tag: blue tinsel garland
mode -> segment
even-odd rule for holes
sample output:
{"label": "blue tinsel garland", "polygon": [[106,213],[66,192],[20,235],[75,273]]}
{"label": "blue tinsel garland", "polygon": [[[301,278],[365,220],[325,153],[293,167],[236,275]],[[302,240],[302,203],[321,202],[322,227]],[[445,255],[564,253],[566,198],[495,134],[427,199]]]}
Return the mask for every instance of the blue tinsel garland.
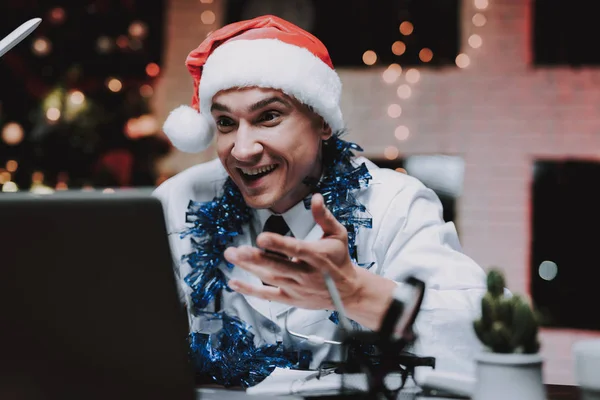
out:
{"label": "blue tinsel garland", "polygon": [[[186,215],[186,222],[191,223],[191,227],[182,233],[181,237],[191,236],[193,252],[184,256],[183,260],[191,266],[191,271],[184,279],[191,288],[191,312],[196,315],[201,314],[222,321],[222,328],[218,333],[210,335],[197,332],[190,333],[190,348],[197,374],[209,376],[214,382],[228,386],[240,385],[246,387],[259,383],[277,367],[295,367],[298,362],[298,353],[284,350],[281,345],[264,345],[257,348],[254,343],[254,336],[246,325],[236,317],[230,316],[223,312],[207,313],[202,310],[224,289],[230,291],[225,276],[218,266],[223,262],[230,268],[234,267],[224,259],[224,250],[232,244],[236,236],[243,234],[243,226],[251,221],[251,210],[245,203],[243,197],[231,179],[226,179],[222,195],[204,203],[190,201]],[[367,210],[353,195],[353,191],[367,186],[371,177],[365,164],[352,165],[353,151],[363,151],[357,144],[344,141],[337,134],[323,144],[324,173],[321,180],[308,180],[304,182],[323,195],[326,205],[336,218],[348,230],[348,250],[353,262],[357,263],[356,236],[359,226],[371,228],[371,219],[359,216]],[[305,207],[310,208],[310,197],[304,200]],[[337,323],[337,314],[333,313],[330,319]]]}

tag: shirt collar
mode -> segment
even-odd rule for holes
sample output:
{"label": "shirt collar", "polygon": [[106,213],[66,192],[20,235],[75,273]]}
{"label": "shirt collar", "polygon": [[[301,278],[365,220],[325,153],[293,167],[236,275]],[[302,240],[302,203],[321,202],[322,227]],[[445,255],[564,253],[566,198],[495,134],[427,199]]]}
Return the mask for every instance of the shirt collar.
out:
{"label": "shirt collar", "polygon": [[269,217],[273,215],[281,215],[289,227],[294,237],[303,240],[316,224],[310,209],[306,209],[302,200],[292,208],[282,214],[277,214],[272,212],[268,209],[256,209],[255,211],[258,217],[260,224],[260,231]]}

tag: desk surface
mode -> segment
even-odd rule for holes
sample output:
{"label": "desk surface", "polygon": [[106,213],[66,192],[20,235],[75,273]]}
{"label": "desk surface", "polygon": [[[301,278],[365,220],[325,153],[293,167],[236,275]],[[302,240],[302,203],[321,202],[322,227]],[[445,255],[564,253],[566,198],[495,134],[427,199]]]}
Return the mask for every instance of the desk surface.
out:
{"label": "desk surface", "polygon": [[[546,385],[548,400],[580,400],[579,390],[577,386],[561,385]],[[232,396],[224,397],[225,393],[231,395],[235,394],[235,398],[243,398],[254,399],[256,396],[247,395],[241,390],[232,389],[228,390],[217,387],[213,385],[203,386],[201,388],[208,388],[207,393],[200,393],[199,400],[210,400],[217,399],[222,400],[226,398],[233,398]],[[307,400],[330,400],[344,398],[340,396],[317,396],[315,397],[306,397]],[[275,399],[297,399],[302,398],[297,396],[279,396],[271,398]],[[442,400],[445,398],[435,397],[417,397],[416,400],[423,399],[421,400],[430,399]],[[347,398],[352,398],[352,396],[348,396]]]}

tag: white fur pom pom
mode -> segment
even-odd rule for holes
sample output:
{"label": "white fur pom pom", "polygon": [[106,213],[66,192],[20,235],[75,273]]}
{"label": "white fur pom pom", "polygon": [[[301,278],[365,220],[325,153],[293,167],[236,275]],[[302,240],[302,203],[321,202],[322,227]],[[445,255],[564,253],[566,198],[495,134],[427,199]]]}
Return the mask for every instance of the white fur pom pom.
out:
{"label": "white fur pom pom", "polygon": [[183,105],[171,111],[163,126],[163,130],[174,146],[181,151],[188,153],[196,153],[205,150],[211,143],[213,138],[214,132],[213,128],[207,119],[200,113],[191,107]]}

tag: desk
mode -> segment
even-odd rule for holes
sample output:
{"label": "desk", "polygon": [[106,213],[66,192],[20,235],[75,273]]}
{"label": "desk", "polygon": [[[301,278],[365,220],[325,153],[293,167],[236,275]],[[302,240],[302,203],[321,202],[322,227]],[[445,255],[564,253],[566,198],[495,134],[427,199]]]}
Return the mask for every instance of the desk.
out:
{"label": "desk", "polygon": [[[203,385],[200,387],[210,387],[212,390],[204,396],[200,395],[200,400],[223,400],[231,398],[239,399],[246,398],[249,400],[256,399],[257,396],[246,395],[241,389],[224,389],[217,387],[214,385]],[[565,385],[545,385],[547,392],[548,400],[580,400],[580,397],[578,387]],[[311,397],[306,397],[305,400],[327,400],[360,398],[356,396],[315,396]],[[284,400],[287,399],[301,399],[301,396],[278,396],[271,398]],[[437,397],[421,397],[417,396],[415,400],[423,399],[424,400],[429,399],[434,400],[444,400],[444,398]]]}
{"label": "desk", "polygon": [[579,390],[577,386],[561,385],[545,385],[547,390],[548,400],[579,400],[580,398]]}

